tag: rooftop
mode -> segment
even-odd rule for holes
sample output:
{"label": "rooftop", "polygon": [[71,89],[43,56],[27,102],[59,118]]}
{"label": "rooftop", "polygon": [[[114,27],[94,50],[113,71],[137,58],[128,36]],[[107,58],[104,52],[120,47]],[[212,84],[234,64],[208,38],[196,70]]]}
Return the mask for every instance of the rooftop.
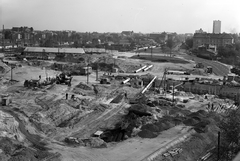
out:
{"label": "rooftop", "polygon": [[54,53],[74,53],[79,54],[83,54],[86,52],[81,48],[56,48],[40,47],[26,47],[24,51],[25,52],[39,52]]}
{"label": "rooftop", "polygon": [[224,33],[220,34],[206,33],[195,33],[193,37],[196,38],[214,38],[229,39],[233,39],[233,37],[229,34]]}

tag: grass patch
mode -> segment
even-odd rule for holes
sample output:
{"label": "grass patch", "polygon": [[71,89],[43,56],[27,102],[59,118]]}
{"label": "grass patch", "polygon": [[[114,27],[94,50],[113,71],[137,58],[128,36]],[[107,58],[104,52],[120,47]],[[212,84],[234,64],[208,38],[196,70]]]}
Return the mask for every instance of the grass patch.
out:
{"label": "grass patch", "polygon": [[135,55],[130,58],[134,59],[138,59],[147,60],[154,62],[163,62],[176,63],[185,64],[189,63],[188,61],[181,59],[173,57],[153,55],[151,58],[151,55]]}

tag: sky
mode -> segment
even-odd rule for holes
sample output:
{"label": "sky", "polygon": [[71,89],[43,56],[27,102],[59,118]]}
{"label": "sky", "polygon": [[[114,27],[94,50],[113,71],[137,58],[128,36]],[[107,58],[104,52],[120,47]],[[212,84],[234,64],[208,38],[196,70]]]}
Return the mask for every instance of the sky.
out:
{"label": "sky", "polygon": [[229,33],[240,33],[240,0],[0,0],[0,25],[1,29],[3,24],[5,28],[25,26],[32,27],[36,30],[74,30],[80,32],[113,32],[130,31],[146,33],[159,32],[193,33],[200,28],[207,32],[212,32],[213,20],[221,20],[221,31]]}

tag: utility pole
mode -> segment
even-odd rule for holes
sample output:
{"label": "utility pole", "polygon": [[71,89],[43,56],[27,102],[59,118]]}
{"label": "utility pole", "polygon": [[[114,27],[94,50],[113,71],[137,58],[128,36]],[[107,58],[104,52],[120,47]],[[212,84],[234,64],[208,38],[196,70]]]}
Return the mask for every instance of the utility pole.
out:
{"label": "utility pole", "polygon": [[4,26],[3,24],[2,35],[2,52],[4,52],[5,45],[4,42],[5,37],[4,30]]}
{"label": "utility pole", "polygon": [[218,132],[218,152],[217,161],[221,160],[220,159],[220,132]]}
{"label": "utility pole", "polygon": [[89,82],[89,59],[88,57],[87,70],[87,85]]}
{"label": "utility pole", "polygon": [[98,65],[99,66],[97,61],[96,73],[96,81],[98,81],[98,67],[99,69]]}
{"label": "utility pole", "polygon": [[13,81],[13,74],[12,69],[13,71],[13,65],[11,65],[11,80],[9,81]]}
{"label": "utility pole", "polygon": [[152,45],[151,47],[151,60],[152,58]]}
{"label": "utility pole", "polygon": [[173,97],[172,101],[174,104],[174,93],[175,95],[174,91],[175,93],[174,87],[175,89],[174,85],[175,86],[173,81],[173,90],[172,88],[173,92]]}

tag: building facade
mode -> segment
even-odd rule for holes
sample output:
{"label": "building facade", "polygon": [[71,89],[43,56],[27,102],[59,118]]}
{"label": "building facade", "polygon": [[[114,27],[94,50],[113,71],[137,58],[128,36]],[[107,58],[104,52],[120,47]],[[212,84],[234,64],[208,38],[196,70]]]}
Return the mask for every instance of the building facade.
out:
{"label": "building facade", "polygon": [[195,33],[193,37],[193,48],[198,48],[200,46],[205,46],[207,47],[212,45],[213,46],[219,47],[220,46],[225,46],[229,44],[233,44],[234,42],[234,41],[233,37],[229,34],[223,33],[224,34],[219,34],[203,33]]}
{"label": "building facade", "polygon": [[204,33],[206,32],[201,29],[203,28],[198,29],[200,30],[195,30],[195,33]]}
{"label": "building facade", "polygon": [[219,20],[214,20],[213,23],[213,33],[216,34],[220,34],[221,32],[221,21]]}

